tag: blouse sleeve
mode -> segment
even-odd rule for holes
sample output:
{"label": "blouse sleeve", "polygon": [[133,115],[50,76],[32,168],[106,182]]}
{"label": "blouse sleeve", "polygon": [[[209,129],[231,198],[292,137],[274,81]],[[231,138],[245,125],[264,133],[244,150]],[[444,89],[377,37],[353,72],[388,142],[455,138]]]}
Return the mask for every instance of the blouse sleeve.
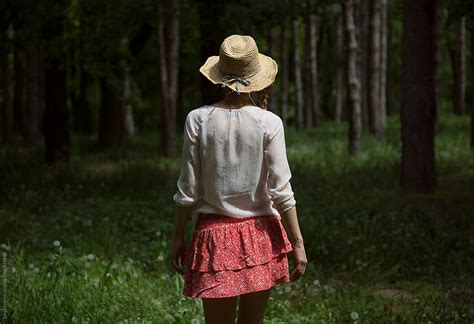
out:
{"label": "blouse sleeve", "polygon": [[177,192],[174,194],[173,199],[178,206],[190,206],[195,204],[200,198],[199,188],[200,182],[200,163],[199,146],[198,127],[194,121],[190,113],[188,113],[185,122],[182,155],[180,175],[177,182]]}
{"label": "blouse sleeve", "polygon": [[280,215],[293,207],[296,203],[290,182],[291,173],[286,153],[286,148],[284,130],[283,124],[281,118],[278,117],[278,121],[274,130],[269,135],[267,144],[264,152],[268,173],[267,186],[269,195]]}

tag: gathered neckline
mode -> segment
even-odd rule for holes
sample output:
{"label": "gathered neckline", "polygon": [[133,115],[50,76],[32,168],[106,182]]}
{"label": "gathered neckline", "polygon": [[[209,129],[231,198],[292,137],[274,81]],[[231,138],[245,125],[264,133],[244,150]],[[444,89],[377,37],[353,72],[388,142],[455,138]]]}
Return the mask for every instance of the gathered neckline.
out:
{"label": "gathered neckline", "polygon": [[247,105],[243,106],[239,108],[226,108],[213,105],[207,105],[210,107],[216,108],[224,110],[238,110],[248,107],[255,107],[257,106]]}

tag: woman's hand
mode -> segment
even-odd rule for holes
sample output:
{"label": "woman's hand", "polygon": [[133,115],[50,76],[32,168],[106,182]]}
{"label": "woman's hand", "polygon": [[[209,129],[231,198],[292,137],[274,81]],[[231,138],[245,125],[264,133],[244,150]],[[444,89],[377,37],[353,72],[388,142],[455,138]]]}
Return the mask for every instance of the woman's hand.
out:
{"label": "woman's hand", "polygon": [[171,249],[171,259],[172,265],[176,272],[177,272],[182,275],[184,275],[184,271],[185,249],[185,245],[184,238],[179,237],[181,238],[174,238],[173,241]]}
{"label": "woman's hand", "polygon": [[292,249],[294,260],[294,269],[290,276],[290,281],[293,282],[298,280],[305,272],[307,261],[304,245],[302,241],[297,241],[293,246],[293,251]]}

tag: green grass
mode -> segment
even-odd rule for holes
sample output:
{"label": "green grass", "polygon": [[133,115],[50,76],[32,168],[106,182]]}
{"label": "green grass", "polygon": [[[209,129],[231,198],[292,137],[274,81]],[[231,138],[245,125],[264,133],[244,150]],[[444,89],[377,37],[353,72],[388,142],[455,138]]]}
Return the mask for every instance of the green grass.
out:
{"label": "green grass", "polygon": [[[325,122],[318,128],[299,133],[286,128],[287,145],[299,219],[309,262],[305,276],[295,283],[275,286],[264,321],[268,323],[293,323],[466,322],[474,320],[474,224],[474,154],[469,148],[469,123],[467,117],[442,116],[436,142],[438,189],[435,194],[415,195],[402,194],[399,189],[400,142],[399,123],[395,117],[389,118],[386,140],[382,144],[364,133],[362,155],[350,156],[347,151],[346,125]],[[100,151],[94,145],[94,139],[74,137],[70,169],[60,168],[49,171],[42,165],[42,149],[26,150],[17,145],[0,148],[0,243],[3,254],[2,289],[6,297],[7,322],[157,322],[191,323],[194,318],[204,323],[200,299],[181,297],[183,279],[171,269],[169,254],[174,217],[174,204],[172,200],[178,175],[180,158],[172,159],[159,158],[157,134],[148,134],[133,139],[119,150]],[[191,223],[185,232],[188,243],[192,233]]]}

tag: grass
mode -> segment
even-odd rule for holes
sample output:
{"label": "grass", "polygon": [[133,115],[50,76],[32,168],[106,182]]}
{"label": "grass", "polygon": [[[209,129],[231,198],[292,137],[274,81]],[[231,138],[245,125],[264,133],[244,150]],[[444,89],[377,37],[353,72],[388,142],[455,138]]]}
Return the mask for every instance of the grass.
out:
{"label": "grass", "polygon": [[[467,117],[442,116],[436,140],[438,190],[435,194],[415,195],[402,194],[399,189],[400,142],[398,119],[390,116],[385,140],[382,144],[364,133],[362,154],[353,157],[347,153],[346,126],[325,121],[320,127],[299,133],[286,128],[287,144],[299,219],[309,262],[305,275],[298,282],[274,287],[265,318],[266,323],[383,323],[474,322],[474,224],[474,154],[469,148],[469,126]],[[118,150],[101,151],[94,147],[94,139],[74,136],[70,167],[48,171],[42,164],[41,148],[26,150],[17,145],[0,148],[0,242],[3,255],[2,282],[2,316],[6,315],[6,322],[123,322],[204,323],[200,299],[181,297],[182,277],[172,271],[169,259],[170,240],[174,219],[174,204],[172,200],[178,175],[180,158],[170,159],[159,158],[157,134],[147,134],[134,138]],[[185,236],[188,243],[193,231],[189,225]]]}

